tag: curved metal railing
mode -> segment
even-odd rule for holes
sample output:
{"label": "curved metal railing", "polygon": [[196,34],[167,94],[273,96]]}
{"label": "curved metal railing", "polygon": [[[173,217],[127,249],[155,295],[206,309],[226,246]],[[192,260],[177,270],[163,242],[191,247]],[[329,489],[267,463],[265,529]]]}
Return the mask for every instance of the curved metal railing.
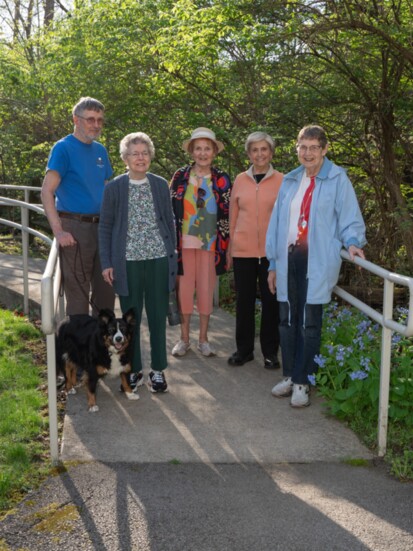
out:
{"label": "curved metal railing", "polygon": [[41,239],[51,247],[46,267],[41,280],[41,306],[42,330],[46,336],[47,356],[49,427],[51,462],[56,465],[59,461],[58,446],[58,426],[55,354],[55,330],[58,320],[63,317],[64,307],[64,301],[59,291],[61,280],[60,267],[56,240],[30,227],[29,220],[29,210],[45,216],[43,206],[29,203],[29,195],[30,191],[41,192],[40,188],[24,186],[0,185],[0,189],[9,189],[20,192],[24,190],[25,201],[18,200],[0,196],[0,206],[8,206],[15,207],[20,209],[21,222],[20,223],[0,217],[0,224],[20,230],[22,234],[22,250],[24,302],[23,309],[25,314],[29,314],[29,271],[28,267],[29,249],[29,233]]}
{"label": "curved metal railing", "polygon": [[[376,275],[384,280],[383,297],[383,308],[381,313],[338,286],[334,287],[334,293],[380,324],[382,328],[378,433],[378,455],[382,457],[386,453],[391,360],[391,342],[392,332],[396,332],[408,337],[413,336],[413,278],[396,274],[359,257],[351,261],[348,252],[342,249],[341,256],[344,261],[350,262]],[[9,205],[21,208],[21,224],[0,217],[0,223],[13,227],[22,231],[25,309],[28,314],[28,234],[34,235],[42,239],[51,246],[48,260],[41,282],[42,329],[46,336],[47,344],[50,444],[52,462],[58,463],[57,399],[56,391],[55,346],[55,331],[57,322],[63,318],[64,302],[60,294],[61,277],[57,243],[49,237],[29,227],[29,210],[45,215],[42,206],[29,204],[29,191],[40,192],[40,188],[25,186],[0,185],[0,189],[11,189],[25,192],[25,202],[0,196],[0,205]],[[409,300],[406,324],[402,324],[393,319],[394,305],[394,285],[405,286],[409,292]]]}

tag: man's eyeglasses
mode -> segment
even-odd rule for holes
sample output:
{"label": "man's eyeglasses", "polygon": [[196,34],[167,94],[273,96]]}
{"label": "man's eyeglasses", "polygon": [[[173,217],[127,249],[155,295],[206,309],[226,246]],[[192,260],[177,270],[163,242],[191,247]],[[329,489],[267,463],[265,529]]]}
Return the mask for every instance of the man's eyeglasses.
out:
{"label": "man's eyeglasses", "polygon": [[77,115],[78,118],[85,120],[88,124],[93,125],[103,126],[104,124],[104,118],[102,117],[97,118],[93,117],[84,117],[80,115]]}
{"label": "man's eyeglasses", "polygon": [[206,191],[204,190],[205,189],[199,188],[197,192],[197,197],[196,206],[198,209],[206,207],[205,206],[205,202],[204,198],[206,194]]}
{"label": "man's eyeglasses", "polygon": [[296,147],[299,152],[301,153],[305,153],[308,151],[312,153],[314,153],[323,147],[320,145],[312,145],[308,147],[304,145],[297,145]]}

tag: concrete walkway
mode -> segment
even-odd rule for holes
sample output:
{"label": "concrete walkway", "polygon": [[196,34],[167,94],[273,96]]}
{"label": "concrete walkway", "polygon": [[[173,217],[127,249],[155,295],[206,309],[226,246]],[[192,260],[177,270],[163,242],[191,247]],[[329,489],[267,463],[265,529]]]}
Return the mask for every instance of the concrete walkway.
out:
{"label": "concrete walkway", "polygon": [[[23,264],[21,256],[11,255],[0,253],[0,304],[4,304],[8,309],[23,309],[23,288]],[[29,291],[29,308],[31,313],[38,316],[40,315],[41,294],[41,278],[46,265],[46,261],[39,259],[29,259],[29,275],[28,279]]]}
{"label": "concrete walkway", "polygon": [[[313,396],[311,408],[293,410],[289,405],[289,399],[276,399],[269,392],[282,374],[264,369],[262,355],[258,352],[254,361],[237,368],[228,366],[227,359],[234,347],[234,318],[219,308],[211,317],[210,340],[218,352],[217,357],[205,358],[196,350],[198,318],[194,316],[191,349],[184,358],[169,357],[169,369],[165,372],[169,387],[169,393],[152,395],[146,387],[141,387],[139,401],[129,401],[119,390],[119,380],[107,378],[101,382],[96,399],[101,410],[95,414],[88,414],[84,389],[68,399],[62,453],[62,460],[93,459],[103,461],[151,462],[166,462],[170,461],[212,463],[264,463],[334,461],[350,458],[373,458],[350,430],[336,420],[327,417],[324,413],[321,399]],[[148,373],[150,364],[148,332],[145,325],[142,334],[145,354],[144,364]],[[179,337],[179,327],[168,328],[167,342],[169,351]]]}
{"label": "concrete walkway", "polygon": [[[264,370],[258,343],[255,360],[235,369],[227,365],[227,358],[234,350],[234,318],[218,308],[211,318],[210,340],[219,352],[215,358],[204,358],[196,349],[197,315],[193,319],[192,348],[184,358],[171,358],[166,375],[170,392],[153,396],[145,386],[140,389],[140,401],[128,401],[119,390],[119,380],[107,378],[99,385],[97,399],[100,412],[88,414],[85,389],[68,397],[61,452],[67,471],[47,481],[0,524],[0,549],[28,549],[32,551],[54,549],[182,551],[353,550],[407,551],[413,549],[413,485],[400,483],[388,475],[383,467],[348,428],[325,414],[321,399],[313,394],[311,407],[298,410],[291,408],[288,399],[272,398],[270,391],[282,374]],[[146,372],[149,368],[149,334],[144,324],[142,333]],[[0,257],[1,284],[6,285],[11,271]],[[179,337],[179,326],[167,330],[168,349]],[[367,467],[353,467],[344,460],[368,459]]]}

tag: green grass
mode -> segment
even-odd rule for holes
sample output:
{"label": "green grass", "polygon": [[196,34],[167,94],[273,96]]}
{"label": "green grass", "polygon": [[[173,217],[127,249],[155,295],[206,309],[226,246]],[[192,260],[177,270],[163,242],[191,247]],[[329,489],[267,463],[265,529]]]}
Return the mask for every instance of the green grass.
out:
{"label": "green grass", "polygon": [[0,513],[4,512],[20,499],[24,493],[34,488],[51,470],[48,454],[49,450],[48,439],[47,396],[45,390],[45,380],[46,368],[44,364],[45,360],[44,339],[39,329],[25,318],[5,310],[0,310],[0,333],[2,337],[0,343]]}

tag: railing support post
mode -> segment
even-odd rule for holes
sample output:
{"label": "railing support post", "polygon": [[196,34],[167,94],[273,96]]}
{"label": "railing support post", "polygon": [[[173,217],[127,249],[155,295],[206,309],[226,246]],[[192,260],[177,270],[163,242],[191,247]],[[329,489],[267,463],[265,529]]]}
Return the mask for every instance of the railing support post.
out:
{"label": "railing support post", "polygon": [[55,348],[55,334],[48,334],[46,338],[47,345],[48,383],[48,396],[49,418],[50,451],[52,465],[57,465],[59,462],[58,437],[58,427],[57,404],[56,374],[55,355],[56,357]]}
{"label": "railing support post", "polygon": [[391,345],[392,331],[384,325],[387,320],[392,319],[393,299],[394,284],[388,280],[384,280],[383,307],[383,319],[381,349],[380,380],[379,409],[378,422],[378,456],[382,457],[386,454],[387,442],[388,416],[390,381],[391,355]]}
{"label": "railing support post", "polygon": [[22,240],[22,250],[23,272],[23,285],[24,291],[23,306],[23,310],[25,315],[29,315],[29,287],[28,266],[29,244],[29,236],[27,231],[26,231],[29,225],[29,212],[27,208],[21,207],[21,218],[22,232],[21,236]]}

